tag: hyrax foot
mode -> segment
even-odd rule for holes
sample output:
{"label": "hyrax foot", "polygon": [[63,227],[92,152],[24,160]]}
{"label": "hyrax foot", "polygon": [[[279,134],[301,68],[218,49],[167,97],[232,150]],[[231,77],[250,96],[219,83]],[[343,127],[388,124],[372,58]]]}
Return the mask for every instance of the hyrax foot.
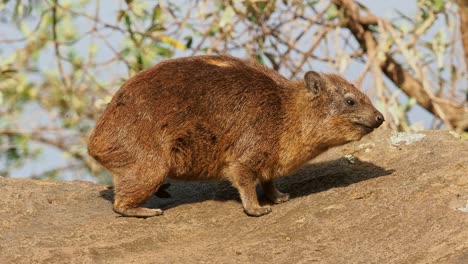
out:
{"label": "hyrax foot", "polygon": [[265,195],[267,199],[276,204],[281,203],[288,201],[289,201],[289,194],[280,192],[276,187],[273,181],[271,181],[273,180],[262,183],[262,186],[264,190]]}
{"label": "hyrax foot", "polygon": [[244,210],[247,215],[257,217],[268,214],[269,213],[272,211],[271,207],[267,206],[262,207],[248,209],[244,209]]}
{"label": "hyrax foot", "polygon": [[114,206],[114,210],[115,212],[127,217],[133,217],[146,218],[161,215],[164,213],[161,209],[153,209],[140,207],[134,208],[122,208]]}
{"label": "hyrax foot", "polygon": [[282,203],[290,200],[290,195],[287,193],[277,193],[279,194],[271,195],[267,195],[267,199],[276,204]]}

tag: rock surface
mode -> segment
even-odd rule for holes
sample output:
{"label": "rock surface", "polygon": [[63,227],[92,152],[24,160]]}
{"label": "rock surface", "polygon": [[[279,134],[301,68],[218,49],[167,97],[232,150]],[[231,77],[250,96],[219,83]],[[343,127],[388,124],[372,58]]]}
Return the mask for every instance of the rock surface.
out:
{"label": "rock surface", "polygon": [[279,190],[291,193],[292,201],[274,206],[271,214],[258,218],[247,217],[243,212],[236,191],[226,183],[173,182],[168,190],[172,197],[166,199],[152,197],[147,206],[164,208],[164,216],[145,219],[119,217],[111,210],[112,191],[105,186],[84,182],[55,182],[0,178],[0,263],[461,263],[468,263],[468,143],[445,131],[424,131],[417,134],[399,134],[381,129],[362,140],[327,152],[304,167],[296,174],[279,180]]}

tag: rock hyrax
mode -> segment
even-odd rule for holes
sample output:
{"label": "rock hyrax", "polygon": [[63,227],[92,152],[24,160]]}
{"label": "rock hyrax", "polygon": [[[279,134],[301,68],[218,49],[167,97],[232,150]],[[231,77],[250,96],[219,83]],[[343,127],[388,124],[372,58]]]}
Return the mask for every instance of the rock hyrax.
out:
{"label": "rock hyrax", "polygon": [[275,187],[274,179],[290,174],[302,165],[329,148],[359,139],[381,125],[384,119],[381,113],[374,108],[370,100],[354,86],[339,76],[311,71],[306,73],[303,80],[288,80],[273,70],[251,61],[247,61],[228,56],[195,56],[164,61],[135,75],[120,88],[106,108],[90,137],[88,153],[112,173],[115,187],[114,211],[124,216],[149,217],[162,214],[161,210],[140,207],[164,182],[167,177],[190,180],[227,179],[236,187],[240,194],[244,211],[251,216],[260,216],[271,212],[271,207],[259,205],[255,185],[260,182],[268,199],[275,203],[286,202],[290,195],[281,192]]}

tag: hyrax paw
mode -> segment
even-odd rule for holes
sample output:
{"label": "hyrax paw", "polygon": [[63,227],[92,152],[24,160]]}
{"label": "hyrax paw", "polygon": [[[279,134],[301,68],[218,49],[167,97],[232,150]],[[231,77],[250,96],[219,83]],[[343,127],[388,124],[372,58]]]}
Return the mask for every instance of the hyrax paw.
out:
{"label": "hyrax paw", "polygon": [[163,211],[160,209],[153,209],[140,207],[134,208],[118,208],[114,207],[114,211],[122,215],[122,216],[131,217],[146,218],[151,217],[158,216],[163,214]]}
{"label": "hyrax paw", "polygon": [[156,216],[163,215],[163,211],[160,209],[156,209],[142,208],[138,208],[143,210],[137,213],[139,214],[135,216],[138,217],[142,217],[146,218],[147,217],[151,217]]}
{"label": "hyrax paw", "polygon": [[274,197],[275,198],[271,201],[276,204],[277,204],[289,201],[290,199],[290,195],[287,193],[282,193],[281,195]]}
{"label": "hyrax paw", "polygon": [[263,207],[261,207],[250,209],[246,209],[244,210],[247,215],[257,217],[268,214],[269,213],[272,211],[271,207],[267,206]]}
{"label": "hyrax paw", "polygon": [[281,194],[271,195],[267,195],[267,199],[276,204],[282,203],[290,200],[290,195],[287,193],[279,193]]}

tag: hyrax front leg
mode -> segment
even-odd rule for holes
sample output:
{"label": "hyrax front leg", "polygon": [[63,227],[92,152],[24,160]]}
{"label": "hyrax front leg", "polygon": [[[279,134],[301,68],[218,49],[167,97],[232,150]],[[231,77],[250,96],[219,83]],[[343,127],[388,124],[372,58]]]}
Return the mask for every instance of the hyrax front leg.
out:
{"label": "hyrax front leg", "polygon": [[114,176],[114,186],[115,198],[113,210],[123,216],[144,218],[162,215],[163,211],[160,209],[153,209],[140,207],[147,199],[155,193],[162,184],[166,175],[165,170],[155,168],[151,168],[152,170],[148,169],[138,170],[128,170],[122,175],[118,174]]}
{"label": "hyrax front leg", "polygon": [[245,213],[250,216],[261,216],[267,214],[271,212],[271,207],[268,206],[262,207],[259,204],[256,191],[256,178],[255,174],[248,169],[240,165],[235,165],[230,167],[228,174],[228,176],[235,187],[238,189]]}
{"label": "hyrax front leg", "polygon": [[289,201],[289,194],[280,192],[275,185],[273,180],[269,180],[271,181],[262,182],[262,187],[267,198],[269,200],[272,202],[277,204]]}

